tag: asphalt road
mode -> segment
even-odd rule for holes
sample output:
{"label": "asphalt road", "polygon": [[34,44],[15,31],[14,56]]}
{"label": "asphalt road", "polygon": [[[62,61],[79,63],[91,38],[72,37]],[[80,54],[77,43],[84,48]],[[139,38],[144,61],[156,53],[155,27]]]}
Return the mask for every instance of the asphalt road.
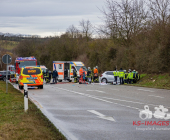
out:
{"label": "asphalt road", "polygon": [[[139,87],[116,85],[102,85],[98,84],[90,85],[82,85],[70,83],[64,84],[54,84],[44,85],[44,89],[29,89],[29,97],[54,124],[69,140],[127,140],[143,140],[147,139],[152,140],[170,140],[170,116],[168,117],[170,114],[170,111],[162,114],[159,112],[160,117],[164,117],[162,119],[158,118],[155,118],[153,114],[158,112],[159,110],[156,112],[155,107],[159,108],[160,104],[161,105],[170,110],[170,90],[156,89]],[[141,118],[139,116],[140,111],[143,110],[145,105],[149,105],[149,111],[148,110],[146,115],[141,115]],[[147,119],[147,115],[148,115],[153,118]],[[147,114],[151,110],[150,114],[152,115]],[[146,119],[144,121],[140,118]]]}

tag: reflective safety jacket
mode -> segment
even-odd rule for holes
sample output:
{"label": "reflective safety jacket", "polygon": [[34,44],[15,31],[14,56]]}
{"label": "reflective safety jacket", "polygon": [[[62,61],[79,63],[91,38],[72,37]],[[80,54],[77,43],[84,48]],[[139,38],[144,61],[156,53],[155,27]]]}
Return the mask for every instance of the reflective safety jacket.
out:
{"label": "reflective safety jacket", "polygon": [[125,73],[123,72],[125,71],[120,70],[119,73],[119,78],[124,78]]}
{"label": "reflective safety jacket", "polygon": [[87,77],[91,77],[92,75],[92,70],[90,68],[87,72]]}
{"label": "reflective safety jacket", "polygon": [[80,68],[79,71],[79,75],[82,75],[83,73],[83,68]]}
{"label": "reflective safety jacket", "polygon": [[117,71],[113,71],[113,75],[115,76],[119,76],[119,72]]}
{"label": "reflective safety jacket", "polygon": [[131,71],[129,74],[128,72],[128,77],[129,79],[133,79],[133,73]]}
{"label": "reflective safety jacket", "polygon": [[77,77],[77,72],[74,68],[73,73],[73,77]]}
{"label": "reflective safety jacket", "polygon": [[126,73],[125,72],[124,77],[125,80],[128,79],[128,73]]}
{"label": "reflective safety jacket", "polygon": [[96,74],[97,73],[98,75],[98,69],[96,67],[94,70],[94,74]]}

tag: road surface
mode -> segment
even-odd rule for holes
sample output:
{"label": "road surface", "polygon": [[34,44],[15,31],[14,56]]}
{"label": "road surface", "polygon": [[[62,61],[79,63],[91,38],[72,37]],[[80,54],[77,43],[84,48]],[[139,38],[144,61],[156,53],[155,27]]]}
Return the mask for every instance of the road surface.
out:
{"label": "road surface", "polygon": [[[72,140],[111,140],[115,139],[124,140],[142,140],[146,139],[153,140],[170,140],[170,116],[169,117],[170,113],[166,112],[161,113],[165,108],[170,110],[170,90],[157,89],[138,87],[119,85],[106,85],[94,84],[88,85],[82,84],[67,83],[63,84],[52,84],[44,85],[44,89],[29,89],[29,97],[66,137],[67,139]],[[149,108],[143,115],[140,111],[144,110],[144,106]],[[158,114],[157,119],[154,114]],[[160,110],[158,110],[162,107],[166,107]],[[158,107],[156,112],[155,107]]]}

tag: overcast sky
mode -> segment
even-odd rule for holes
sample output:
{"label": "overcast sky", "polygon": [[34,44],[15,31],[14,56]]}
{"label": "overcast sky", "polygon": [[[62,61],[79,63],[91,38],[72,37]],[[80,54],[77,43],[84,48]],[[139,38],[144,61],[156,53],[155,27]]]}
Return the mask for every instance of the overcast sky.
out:
{"label": "overcast sky", "polygon": [[0,0],[0,32],[7,33],[15,33],[35,35],[39,35],[43,37],[46,36],[50,36],[59,35],[59,32],[65,32],[68,27],[73,24],[73,25],[78,26],[80,21],[83,19],[86,20],[90,20],[93,25],[96,26],[101,24],[102,22],[100,18],[98,17],[102,17],[102,14],[98,8],[102,8],[105,4],[105,0]]}

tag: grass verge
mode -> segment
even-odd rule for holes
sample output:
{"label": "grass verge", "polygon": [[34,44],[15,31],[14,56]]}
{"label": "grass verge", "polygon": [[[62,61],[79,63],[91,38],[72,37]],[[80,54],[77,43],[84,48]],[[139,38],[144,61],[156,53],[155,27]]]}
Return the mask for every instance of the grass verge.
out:
{"label": "grass verge", "polygon": [[138,86],[149,87],[154,88],[169,89],[170,89],[170,74],[158,74],[160,75],[156,74],[141,74],[140,77],[141,77],[140,81],[139,81],[135,84],[133,85]]}
{"label": "grass verge", "polygon": [[8,89],[8,94],[6,94],[6,86],[5,82],[0,81],[0,140],[10,140],[15,139],[20,140],[24,139],[33,140],[31,139],[38,140],[64,140],[66,139],[59,131],[41,112],[33,103],[29,101],[29,108],[27,113],[24,112],[24,99],[23,94],[18,91],[18,90],[14,89],[12,85],[9,84]]}

